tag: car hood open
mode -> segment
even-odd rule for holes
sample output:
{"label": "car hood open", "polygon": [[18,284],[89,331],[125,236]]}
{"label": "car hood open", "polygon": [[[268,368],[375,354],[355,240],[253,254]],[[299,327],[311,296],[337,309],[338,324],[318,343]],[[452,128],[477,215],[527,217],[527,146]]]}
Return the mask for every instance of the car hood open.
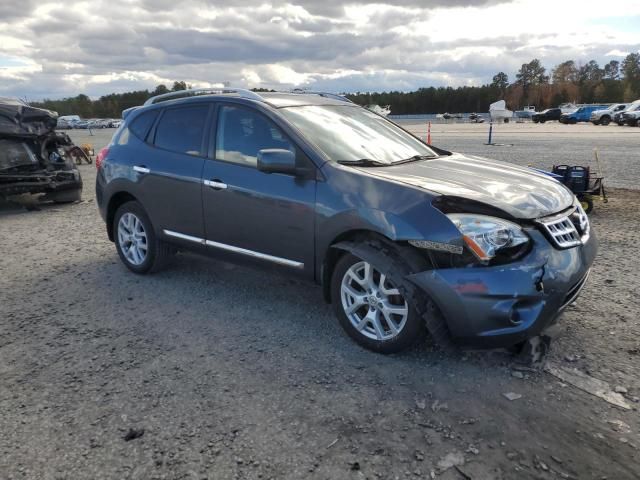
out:
{"label": "car hood open", "polygon": [[360,169],[376,176],[422,188],[438,194],[478,201],[499,209],[516,218],[523,219],[534,219],[555,213],[570,207],[574,200],[573,194],[561,183],[545,175],[527,168],[474,156],[453,153],[449,156],[412,162],[388,167]]}

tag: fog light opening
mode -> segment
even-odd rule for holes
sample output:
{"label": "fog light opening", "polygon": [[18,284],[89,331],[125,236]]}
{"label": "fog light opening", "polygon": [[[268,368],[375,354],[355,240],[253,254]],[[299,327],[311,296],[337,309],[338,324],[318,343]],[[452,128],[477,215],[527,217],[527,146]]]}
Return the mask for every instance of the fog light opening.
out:
{"label": "fog light opening", "polygon": [[518,325],[522,323],[522,319],[521,319],[519,311],[515,308],[512,308],[510,313],[509,318],[510,323],[514,325]]}

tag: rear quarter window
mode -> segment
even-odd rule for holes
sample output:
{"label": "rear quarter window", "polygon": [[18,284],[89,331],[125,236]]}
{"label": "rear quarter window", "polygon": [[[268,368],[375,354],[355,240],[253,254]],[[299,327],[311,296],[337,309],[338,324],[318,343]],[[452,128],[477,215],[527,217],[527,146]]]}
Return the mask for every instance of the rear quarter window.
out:
{"label": "rear quarter window", "polygon": [[155,121],[160,111],[156,109],[157,110],[152,110],[142,113],[132,120],[131,124],[129,125],[129,129],[135,136],[144,141],[148,134],[151,127]]}

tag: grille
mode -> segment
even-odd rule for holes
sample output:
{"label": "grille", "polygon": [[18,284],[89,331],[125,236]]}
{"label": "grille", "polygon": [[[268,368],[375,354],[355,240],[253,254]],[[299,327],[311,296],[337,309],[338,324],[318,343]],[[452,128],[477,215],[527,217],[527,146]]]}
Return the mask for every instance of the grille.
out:
{"label": "grille", "polygon": [[552,217],[538,220],[555,245],[561,248],[567,248],[582,244],[588,238],[589,230],[589,226],[588,217],[579,204],[573,212],[559,216]]}

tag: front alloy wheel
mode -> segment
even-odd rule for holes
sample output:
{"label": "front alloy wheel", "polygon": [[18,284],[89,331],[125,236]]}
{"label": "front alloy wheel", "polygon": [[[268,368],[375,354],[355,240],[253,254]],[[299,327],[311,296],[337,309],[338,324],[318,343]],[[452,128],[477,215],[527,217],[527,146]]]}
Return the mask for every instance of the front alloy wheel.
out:
{"label": "front alloy wheel", "polygon": [[398,289],[387,278],[385,274],[379,271],[368,262],[360,261],[349,268],[344,275],[341,284],[341,300],[344,311],[352,326],[365,337],[378,341],[389,340],[399,335],[407,322],[408,314],[408,304]]}
{"label": "front alloy wheel", "polygon": [[363,347],[381,353],[394,353],[405,349],[424,337],[426,330],[425,320],[417,311],[415,303],[426,299],[406,278],[412,271],[398,255],[390,256],[378,248],[366,244],[357,246],[362,258],[346,252],[338,261],[333,271],[331,282],[331,296],[333,309],[342,327],[349,336]]}

